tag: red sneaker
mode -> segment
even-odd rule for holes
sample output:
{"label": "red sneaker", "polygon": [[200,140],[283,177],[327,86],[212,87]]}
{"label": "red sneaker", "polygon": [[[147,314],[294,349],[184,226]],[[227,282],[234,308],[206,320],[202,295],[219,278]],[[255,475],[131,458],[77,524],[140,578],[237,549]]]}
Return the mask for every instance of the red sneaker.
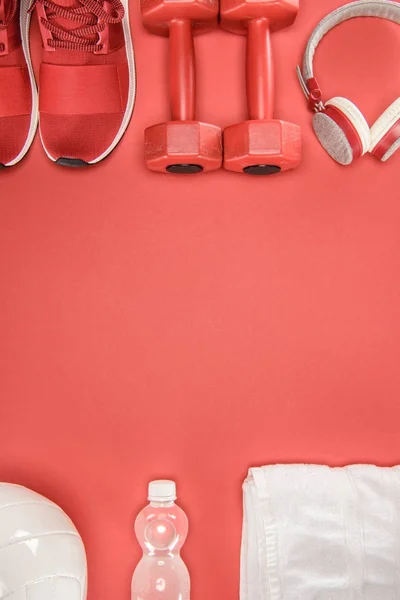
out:
{"label": "red sneaker", "polygon": [[38,117],[37,90],[29,52],[29,33],[30,17],[26,1],[22,0],[20,5],[19,0],[0,0],[0,167],[6,167],[14,165],[23,158],[31,146],[36,130]]}
{"label": "red sneaker", "polygon": [[40,132],[43,146],[49,158],[58,164],[74,167],[97,163],[109,155],[121,139],[128,125],[133,109],[136,89],[134,56],[129,24],[128,0],[69,0],[35,0],[36,7],[43,45],[39,92]]}

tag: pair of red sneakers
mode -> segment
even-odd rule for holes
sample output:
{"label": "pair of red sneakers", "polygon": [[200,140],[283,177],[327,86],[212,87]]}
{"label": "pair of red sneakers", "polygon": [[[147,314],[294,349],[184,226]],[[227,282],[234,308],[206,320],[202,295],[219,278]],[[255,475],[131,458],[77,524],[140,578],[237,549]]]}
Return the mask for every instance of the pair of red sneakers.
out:
{"label": "pair of red sneakers", "polygon": [[[128,12],[128,0],[35,0],[31,6],[28,0],[0,0],[0,167],[13,166],[24,157],[34,138],[38,121],[42,144],[49,158],[56,163],[68,166],[82,166],[99,162],[115,148],[128,126],[135,100],[135,67]],[[29,49],[29,33],[32,10],[36,10],[43,46],[39,77],[39,93],[37,89]]]}

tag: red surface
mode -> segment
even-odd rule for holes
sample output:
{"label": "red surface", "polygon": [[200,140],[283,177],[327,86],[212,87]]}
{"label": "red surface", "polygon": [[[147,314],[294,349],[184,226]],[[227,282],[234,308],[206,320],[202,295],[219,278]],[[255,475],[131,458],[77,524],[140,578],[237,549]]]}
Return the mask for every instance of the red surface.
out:
{"label": "red surface", "polygon": [[[241,483],[249,466],[278,461],[317,461],[336,465],[360,460],[389,465],[400,461],[399,421],[400,413],[400,237],[399,154],[383,165],[375,157],[364,157],[348,168],[337,166],[318,145],[294,70],[313,26],[339,2],[304,0],[295,26],[274,35],[277,116],[303,125],[304,159],[299,169],[264,179],[221,171],[192,177],[159,175],[149,172],[143,164],[143,128],[165,117],[167,109],[166,40],[143,32],[138,5],[131,5],[138,74],[138,99],[132,123],[120,147],[106,162],[89,170],[69,171],[48,162],[37,139],[29,156],[15,169],[0,173],[0,333],[0,479],[30,486],[61,504],[73,518],[85,539],[89,561],[89,599],[129,598],[130,576],[140,553],[133,534],[133,518],[144,502],[147,482],[151,477],[175,477],[181,503],[189,515],[191,531],[183,553],[192,573],[193,600],[238,597],[241,520]],[[371,20],[344,24],[325,41],[317,57],[317,75],[326,97],[346,95],[359,105],[371,124],[398,94],[400,75],[395,58],[400,48],[399,27]],[[199,86],[199,118],[225,126],[243,119],[246,92],[244,82],[245,39],[219,30],[196,39]]]}

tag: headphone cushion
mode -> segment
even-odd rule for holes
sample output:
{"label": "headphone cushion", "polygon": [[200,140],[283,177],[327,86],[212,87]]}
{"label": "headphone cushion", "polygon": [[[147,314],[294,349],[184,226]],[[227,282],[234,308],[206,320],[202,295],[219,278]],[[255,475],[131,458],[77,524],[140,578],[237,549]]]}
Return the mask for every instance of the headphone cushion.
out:
{"label": "headphone cushion", "polygon": [[[378,119],[371,128],[371,141],[370,152],[373,152],[374,150],[386,135],[396,124],[400,119],[400,97],[394,101]],[[400,147],[400,135],[391,145],[382,156],[381,160],[384,161],[388,160]]]}
{"label": "headphone cushion", "polygon": [[[343,165],[348,165],[356,158],[353,146],[342,127],[329,115],[323,111],[315,114],[313,120],[313,127],[317,137],[322,145],[330,156],[337,162]],[[326,108],[331,107],[342,114],[350,124],[360,145],[360,149],[359,156],[364,154],[370,149],[370,130],[367,122],[359,109],[348,99],[339,97],[335,97],[325,104]]]}

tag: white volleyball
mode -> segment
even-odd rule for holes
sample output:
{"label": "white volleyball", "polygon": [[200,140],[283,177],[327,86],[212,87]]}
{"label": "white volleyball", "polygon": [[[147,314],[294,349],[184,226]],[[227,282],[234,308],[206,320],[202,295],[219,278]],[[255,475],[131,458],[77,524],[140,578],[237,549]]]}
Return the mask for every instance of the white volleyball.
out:
{"label": "white volleyball", "polygon": [[85,600],[87,588],[87,570],[85,550],[82,540],[71,520],[57,505],[38,494],[26,488],[12,484],[0,483],[0,600],[17,600]]}

